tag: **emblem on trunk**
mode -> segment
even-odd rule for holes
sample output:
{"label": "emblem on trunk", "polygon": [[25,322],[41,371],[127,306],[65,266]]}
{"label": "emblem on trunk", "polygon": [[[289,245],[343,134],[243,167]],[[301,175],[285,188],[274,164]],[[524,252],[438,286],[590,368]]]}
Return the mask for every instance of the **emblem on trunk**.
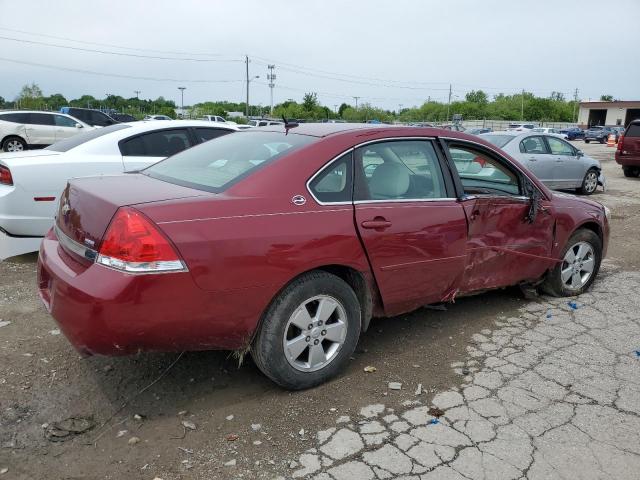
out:
{"label": "emblem on trunk", "polygon": [[305,204],[306,203],[306,199],[304,196],[300,195],[296,195],[292,197],[292,203],[298,206],[301,206]]}

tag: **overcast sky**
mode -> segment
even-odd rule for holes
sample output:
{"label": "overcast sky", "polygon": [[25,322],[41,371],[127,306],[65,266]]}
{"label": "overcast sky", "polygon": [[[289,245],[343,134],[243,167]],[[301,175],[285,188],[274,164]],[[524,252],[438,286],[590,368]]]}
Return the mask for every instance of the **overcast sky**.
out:
{"label": "overcast sky", "polygon": [[[266,64],[276,64],[275,104],[289,98],[300,100],[304,92],[316,91],[321,102],[331,108],[343,102],[354,103],[353,97],[390,109],[420,105],[428,98],[446,100],[452,82],[454,100],[474,88],[492,93],[514,93],[522,88],[547,97],[554,89],[570,97],[578,87],[580,99],[597,99],[602,93],[629,100],[640,100],[640,0],[601,1],[497,0],[467,1],[373,0],[235,0],[231,1],[163,0],[98,0],[70,1],[0,0],[0,96],[13,101],[23,84],[35,81],[47,95],[58,92],[71,99],[86,93],[101,98],[107,93],[130,97],[138,89],[142,98],[166,97],[180,102],[178,86],[185,86],[185,105],[207,100],[245,101],[245,53],[251,58],[250,73],[261,77],[251,82],[251,103],[269,104]],[[147,78],[126,78],[52,69],[44,66],[123,76]],[[128,55],[115,55],[77,49],[100,50]],[[59,48],[42,44],[70,45],[76,49]]]}

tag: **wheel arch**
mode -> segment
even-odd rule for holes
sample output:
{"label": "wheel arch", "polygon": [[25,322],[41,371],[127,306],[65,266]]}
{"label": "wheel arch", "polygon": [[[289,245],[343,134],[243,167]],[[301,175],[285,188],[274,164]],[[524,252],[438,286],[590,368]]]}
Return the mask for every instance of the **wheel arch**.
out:
{"label": "wheel arch", "polygon": [[569,238],[579,230],[581,229],[585,229],[593,231],[599,238],[604,243],[603,232],[601,225],[597,222],[590,220],[589,220],[577,225],[571,234],[568,238]]}
{"label": "wheel arch", "polygon": [[12,138],[16,138],[20,140],[25,143],[28,147],[28,143],[26,139],[19,135],[15,134],[8,134],[3,137],[0,141],[0,148],[4,148],[5,141]]}

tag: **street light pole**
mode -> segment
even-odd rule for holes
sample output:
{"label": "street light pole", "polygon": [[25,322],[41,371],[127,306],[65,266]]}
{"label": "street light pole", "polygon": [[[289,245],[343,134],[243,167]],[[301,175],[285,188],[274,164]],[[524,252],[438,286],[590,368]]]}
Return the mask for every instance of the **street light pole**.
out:
{"label": "street light pole", "polygon": [[275,68],[275,65],[268,65],[269,72],[267,75],[267,79],[269,82],[268,87],[269,85],[270,91],[270,115],[273,116],[273,91],[275,84],[274,82],[277,76],[273,73]]}
{"label": "street light pole", "polygon": [[135,90],[134,92],[136,95],[136,97],[139,101],[139,94],[142,92],[138,90]]}
{"label": "street light pole", "polygon": [[355,108],[357,111],[358,107],[358,100],[362,97],[357,96],[353,96],[353,97],[355,100]]}
{"label": "street light pole", "polygon": [[178,87],[178,88],[181,92],[181,116],[184,120],[184,89],[185,91],[186,87]]}

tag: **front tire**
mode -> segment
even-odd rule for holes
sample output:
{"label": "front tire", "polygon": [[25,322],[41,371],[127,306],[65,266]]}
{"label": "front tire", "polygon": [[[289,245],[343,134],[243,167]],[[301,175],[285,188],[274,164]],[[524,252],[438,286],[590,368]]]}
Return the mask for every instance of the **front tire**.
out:
{"label": "front tire", "polygon": [[24,140],[19,137],[13,136],[14,137],[9,137],[5,139],[2,145],[2,150],[6,152],[16,152],[23,151],[27,149],[27,144]]}
{"label": "front tire", "polygon": [[546,293],[558,297],[579,295],[585,292],[591,285],[595,279],[599,270],[602,258],[602,243],[597,234],[590,230],[580,229],[571,236],[561,254],[562,260],[548,274],[541,286],[542,290]]}
{"label": "front tire", "polygon": [[259,369],[268,377],[282,387],[292,390],[306,389],[321,384],[338,374],[347,364],[357,345],[361,326],[361,308],[355,292],[343,279],[321,270],[302,275],[286,287],[272,303],[266,313],[252,346],[252,356]]}
{"label": "front tire", "polygon": [[597,170],[593,169],[589,169],[586,173],[583,179],[582,186],[578,189],[581,194],[586,195],[591,195],[596,191],[598,183],[598,174]]}

